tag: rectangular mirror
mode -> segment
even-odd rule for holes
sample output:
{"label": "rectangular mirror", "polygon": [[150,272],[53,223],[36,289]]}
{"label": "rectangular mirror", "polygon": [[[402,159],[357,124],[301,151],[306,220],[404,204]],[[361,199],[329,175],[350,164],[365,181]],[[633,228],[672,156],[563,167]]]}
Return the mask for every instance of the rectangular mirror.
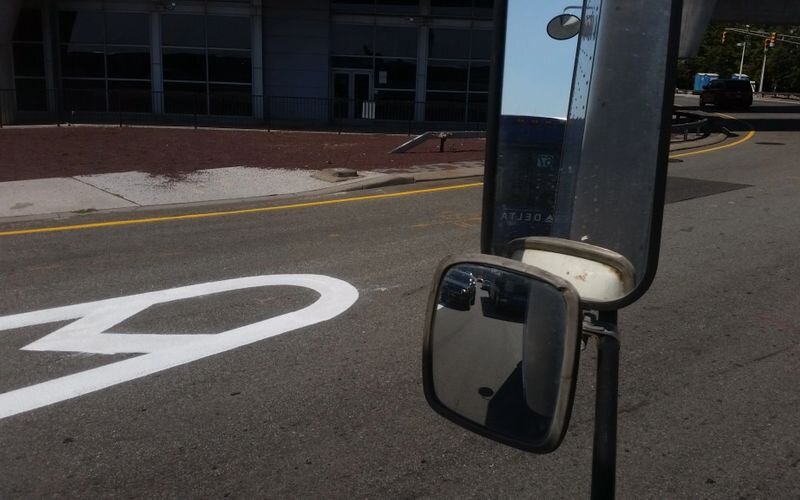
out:
{"label": "rectangular mirror", "polygon": [[498,0],[496,60],[487,144],[483,214],[482,251],[510,257],[509,243],[515,239],[542,236],[588,243],[618,253],[633,265],[635,282],[625,294],[608,301],[608,308],[626,306],[644,293],[655,274],[665,187],[674,71],[682,4],[679,0]]}
{"label": "rectangular mirror", "polygon": [[572,402],[579,349],[579,306],[577,293],[569,283],[525,264],[498,257],[478,255],[445,260],[440,266],[430,304],[425,343],[424,380],[426,397],[433,408],[459,425],[507,444],[530,451],[545,453],[557,449],[566,430]]}
{"label": "rectangular mirror", "polygon": [[[495,169],[492,253],[503,254],[504,245],[515,238],[552,235],[563,148],[578,45],[577,31],[580,27],[581,3],[573,0],[507,0],[502,65],[497,65],[501,73],[500,114],[497,130],[497,155]],[[575,27],[574,33],[562,33],[552,37],[554,27]],[[559,21],[564,17],[577,20],[577,24]]]}

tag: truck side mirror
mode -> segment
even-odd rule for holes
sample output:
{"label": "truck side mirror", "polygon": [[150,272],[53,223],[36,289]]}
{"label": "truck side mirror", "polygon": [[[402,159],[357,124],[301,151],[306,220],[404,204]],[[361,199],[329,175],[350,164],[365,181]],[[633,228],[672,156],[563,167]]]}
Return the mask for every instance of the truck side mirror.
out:
{"label": "truck side mirror", "polygon": [[[634,280],[612,301],[605,300],[607,310],[629,306],[645,293],[656,273],[666,182],[673,93],[673,80],[681,15],[681,2],[670,0],[583,0],[580,20],[562,12],[575,7],[570,0],[548,3],[547,9],[527,0],[497,0],[497,27],[486,153],[481,252],[510,257],[512,241],[523,238],[549,237],[593,245],[621,255],[632,267]],[[532,259],[526,263],[550,270]],[[567,40],[575,29],[577,36]]]}
{"label": "truck side mirror", "polygon": [[423,362],[425,396],[434,410],[459,425],[500,442],[532,452],[546,453],[557,449],[566,432],[573,400],[579,352],[581,313],[578,294],[569,282],[531,266],[505,258],[485,255],[468,255],[444,260],[437,271],[428,310]]}

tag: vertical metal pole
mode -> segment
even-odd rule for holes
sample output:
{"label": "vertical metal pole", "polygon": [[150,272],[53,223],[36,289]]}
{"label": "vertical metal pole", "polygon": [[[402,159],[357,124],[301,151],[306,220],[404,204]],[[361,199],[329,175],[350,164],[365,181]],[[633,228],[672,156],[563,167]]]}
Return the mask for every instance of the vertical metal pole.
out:
{"label": "vertical metal pole", "polygon": [[[594,500],[614,498],[615,492],[618,394],[619,354],[619,339],[613,335],[601,335],[597,337],[598,345],[595,421],[595,428],[593,448],[592,482],[591,497]],[[609,325],[616,334],[617,326],[617,311],[608,311],[599,313],[599,321]]]}
{"label": "vertical metal pole", "polygon": [[741,75],[743,70],[743,65],[747,43],[746,39],[743,43],[742,48],[742,53],[741,57],[739,70],[738,74]]}
{"label": "vertical metal pole", "polygon": [[768,49],[765,46],[764,51],[760,80],[758,92],[762,94],[762,98],[763,96],[763,88],[765,72],[766,62]]}

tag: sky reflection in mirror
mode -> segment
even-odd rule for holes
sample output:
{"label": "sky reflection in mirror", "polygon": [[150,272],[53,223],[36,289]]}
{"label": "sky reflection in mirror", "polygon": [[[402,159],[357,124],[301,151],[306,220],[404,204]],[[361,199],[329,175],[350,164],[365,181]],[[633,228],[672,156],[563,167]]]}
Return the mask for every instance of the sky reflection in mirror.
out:
{"label": "sky reflection in mirror", "polygon": [[581,3],[575,0],[508,0],[508,13],[501,115],[514,115],[566,118],[577,46],[578,36],[565,40],[556,40],[547,35],[547,24],[552,18],[565,12],[580,16],[580,8],[569,8]]}

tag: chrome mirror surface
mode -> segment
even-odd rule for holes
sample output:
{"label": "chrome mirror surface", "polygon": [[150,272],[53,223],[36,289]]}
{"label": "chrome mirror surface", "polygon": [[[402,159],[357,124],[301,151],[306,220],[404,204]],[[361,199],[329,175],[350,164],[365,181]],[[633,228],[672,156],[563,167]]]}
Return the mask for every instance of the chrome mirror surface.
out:
{"label": "chrome mirror surface", "polygon": [[[576,10],[574,0],[550,0],[539,2],[524,0],[508,0],[503,52],[500,66],[500,110],[496,133],[496,158],[487,158],[487,164],[494,164],[494,178],[491,208],[491,239],[489,252],[498,255],[508,255],[505,245],[517,238],[532,236],[551,236],[554,232],[565,137],[578,48],[578,37],[566,37],[565,27],[581,29],[579,17],[564,13],[569,9]],[[576,19],[578,23],[561,23],[572,17]]]}
{"label": "chrome mirror surface", "polygon": [[[509,242],[522,237],[553,237],[591,244],[620,254],[632,264],[636,281],[625,293],[606,304],[617,309],[633,302],[645,292],[656,271],[665,188],[674,67],[680,21],[680,3],[672,0],[613,0],[557,1],[501,0],[505,6],[503,35],[498,38],[497,71],[493,85],[499,92],[488,134],[482,248],[486,253],[510,257]],[[620,26],[638,26],[636,30],[625,30]],[[575,28],[578,36],[568,37]]]}
{"label": "chrome mirror surface", "polygon": [[466,261],[452,262],[441,269],[431,300],[425,347],[425,378],[426,396],[435,410],[464,427],[510,445],[541,453],[552,451],[558,446],[566,429],[574,391],[574,378],[579,350],[578,318],[579,310],[577,294],[568,283],[519,262],[488,256],[479,256]]}

